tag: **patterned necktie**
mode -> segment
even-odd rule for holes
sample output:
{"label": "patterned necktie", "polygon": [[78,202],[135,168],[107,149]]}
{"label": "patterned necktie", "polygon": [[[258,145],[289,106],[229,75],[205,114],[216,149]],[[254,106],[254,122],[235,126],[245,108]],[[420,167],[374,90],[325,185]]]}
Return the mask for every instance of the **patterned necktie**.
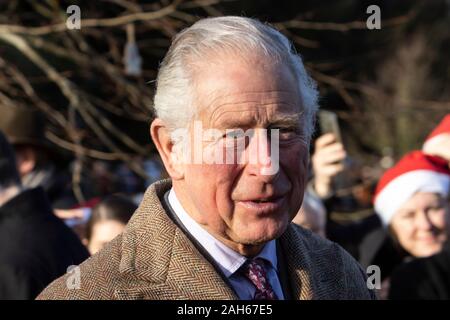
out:
{"label": "patterned necktie", "polygon": [[248,260],[242,267],[243,274],[247,277],[256,288],[256,291],[253,300],[278,300],[278,299],[269,282],[268,281],[264,267],[264,261],[259,258],[256,259]]}

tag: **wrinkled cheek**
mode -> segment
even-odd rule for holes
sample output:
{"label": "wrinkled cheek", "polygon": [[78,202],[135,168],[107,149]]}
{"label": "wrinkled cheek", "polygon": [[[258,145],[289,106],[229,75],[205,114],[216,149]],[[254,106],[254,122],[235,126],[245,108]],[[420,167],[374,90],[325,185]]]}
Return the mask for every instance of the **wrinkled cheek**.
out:
{"label": "wrinkled cheek", "polygon": [[290,171],[294,170],[299,174],[303,173],[307,168],[309,153],[305,147],[299,145],[287,148],[280,147],[280,161],[282,166],[286,167]]}
{"label": "wrinkled cheek", "polygon": [[295,150],[297,152],[287,153],[286,159],[287,165],[291,168],[291,172],[295,174],[294,177],[296,177],[300,184],[304,184],[307,179],[308,175],[308,160],[309,154],[304,148],[300,148],[300,150]]}
{"label": "wrinkled cheek", "polygon": [[218,165],[214,164],[210,165],[202,164],[204,165],[192,165],[188,167],[189,182],[187,182],[189,189],[188,191],[194,200],[197,210],[201,213],[203,218],[202,223],[206,224],[215,231],[221,233],[225,230],[224,220],[229,220],[234,209],[233,204],[230,199],[230,194],[233,181],[231,177],[236,175],[233,169],[226,165]]}
{"label": "wrinkled cheek", "polygon": [[211,180],[216,190],[215,198],[215,202],[218,208],[216,209],[223,215],[229,216],[234,209],[234,203],[232,199],[232,195],[238,179],[240,171],[239,165],[235,164],[222,164],[220,165],[211,165],[209,169],[210,175],[214,177]]}
{"label": "wrinkled cheek", "polygon": [[237,165],[233,164],[208,164],[195,164],[187,166],[187,172],[191,177],[191,179],[197,180],[206,181],[210,184],[222,184],[228,180],[233,179],[233,177],[237,176]]}
{"label": "wrinkled cheek", "polygon": [[281,167],[284,168],[287,178],[291,184],[292,192],[291,196],[290,207],[290,214],[293,218],[296,214],[300,208],[303,201],[304,193],[306,186],[308,174],[308,169],[307,162],[308,154],[304,152],[301,147],[293,152],[286,152],[280,157],[281,161]]}

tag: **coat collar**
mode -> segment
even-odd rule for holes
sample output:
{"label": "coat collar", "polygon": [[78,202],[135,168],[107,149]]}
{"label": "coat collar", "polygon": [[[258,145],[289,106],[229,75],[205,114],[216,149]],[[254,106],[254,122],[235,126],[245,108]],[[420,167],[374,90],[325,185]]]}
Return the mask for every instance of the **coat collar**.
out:
{"label": "coat collar", "polygon": [[[141,299],[158,297],[158,299],[216,299],[220,300],[237,299],[236,295],[217,272],[213,266],[208,262],[169,217],[165,211],[161,202],[165,192],[171,188],[171,180],[163,180],[155,183],[148,188],[139,207],[128,224],[122,237],[121,259],[119,269],[121,276],[115,292],[116,296],[121,299]],[[313,269],[310,253],[298,228],[290,226],[284,234],[279,238],[279,245],[285,255],[286,267],[289,281],[291,286],[293,299],[313,299],[316,284],[310,280]],[[322,277],[319,282],[328,281]]]}

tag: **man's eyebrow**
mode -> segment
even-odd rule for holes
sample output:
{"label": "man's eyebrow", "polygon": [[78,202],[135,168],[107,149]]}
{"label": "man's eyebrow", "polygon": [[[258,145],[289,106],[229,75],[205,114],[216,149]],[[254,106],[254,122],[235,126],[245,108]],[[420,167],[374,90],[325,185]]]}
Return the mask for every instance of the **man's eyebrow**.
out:
{"label": "man's eyebrow", "polygon": [[[302,113],[296,113],[292,114],[280,114],[276,115],[274,119],[272,119],[266,124],[268,127],[273,126],[294,127],[298,127],[300,124],[300,118],[302,115]],[[217,129],[232,129],[239,128],[243,126],[243,124],[247,125],[252,126],[256,124],[256,119],[251,118],[251,121],[245,121],[233,119],[225,119],[217,126],[221,127]]]}
{"label": "man's eyebrow", "polygon": [[244,125],[242,124],[248,125],[252,125],[254,124],[253,121],[250,123],[241,120],[231,119],[224,119],[223,121],[217,124],[216,123],[217,129],[235,129],[240,128]]}
{"label": "man's eyebrow", "polygon": [[294,114],[290,114],[278,115],[273,119],[271,120],[269,125],[272,126],[277,126],[294,127],[298,127],[300,123],[300,120],[302,113],[296,113]]}

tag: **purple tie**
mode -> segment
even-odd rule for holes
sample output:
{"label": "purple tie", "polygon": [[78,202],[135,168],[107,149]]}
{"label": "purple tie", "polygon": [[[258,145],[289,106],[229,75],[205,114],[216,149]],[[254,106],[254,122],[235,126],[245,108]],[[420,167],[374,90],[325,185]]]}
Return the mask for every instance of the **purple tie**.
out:
{"label": "purple tie", "polygon": [[243,273],[251,282],[256,288],[256,291],[253,300],[276,300],[278,299],[269,282],[268,281],[264,267],[264,261],[258,257],[257,259],[249,260],[243,265]]}

